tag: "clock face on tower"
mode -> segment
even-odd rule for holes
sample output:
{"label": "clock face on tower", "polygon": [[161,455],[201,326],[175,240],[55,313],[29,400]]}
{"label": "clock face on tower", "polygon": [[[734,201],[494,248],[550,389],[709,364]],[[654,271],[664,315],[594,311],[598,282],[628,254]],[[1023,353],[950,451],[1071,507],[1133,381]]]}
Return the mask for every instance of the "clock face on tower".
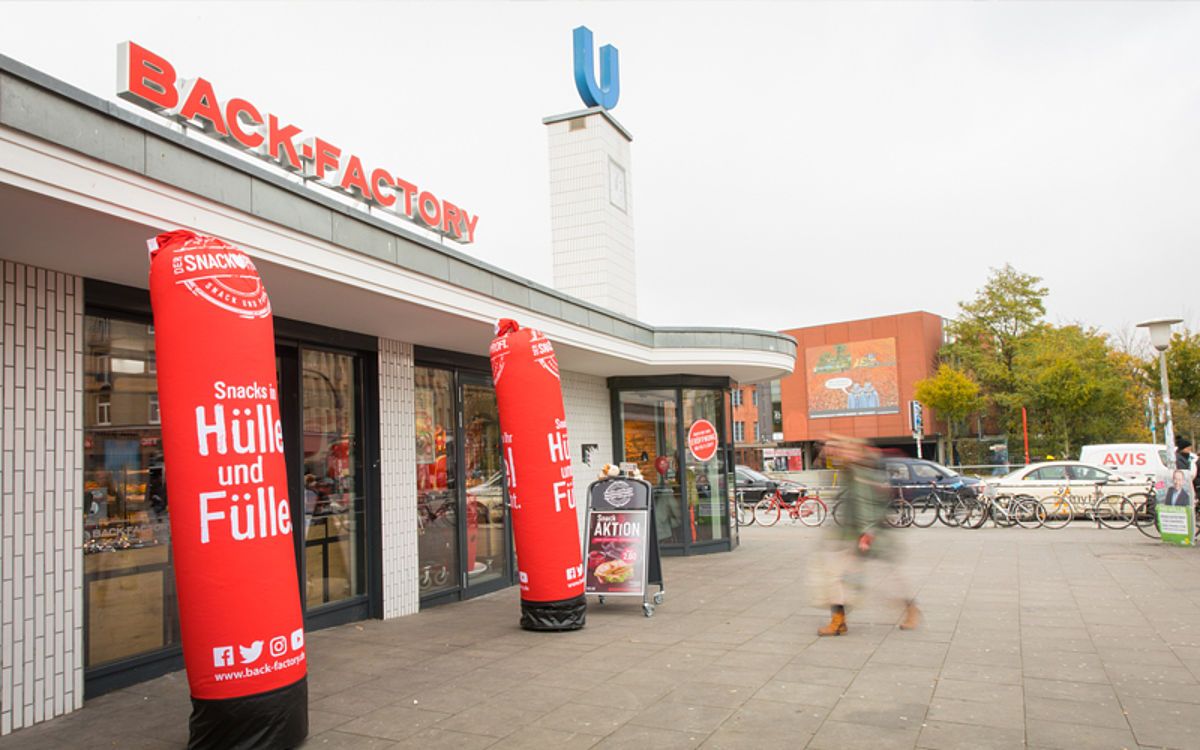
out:
{"label": "clock face on tower", "polygon": [[624,169],[618,164],[610,158],[609,163],[609,195],[610,203],[623,211],[627,211],[626,194],[626,174]]}

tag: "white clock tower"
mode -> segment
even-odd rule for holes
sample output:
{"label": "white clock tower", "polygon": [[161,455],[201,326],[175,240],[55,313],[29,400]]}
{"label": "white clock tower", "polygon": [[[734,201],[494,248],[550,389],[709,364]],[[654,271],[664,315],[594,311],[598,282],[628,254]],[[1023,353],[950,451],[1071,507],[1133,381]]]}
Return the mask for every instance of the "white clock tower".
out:
{"label": "white clock tower", "polygon": [[630,317],[636,317],[636,288],[632,209],[632,190],[630,148],[632,136],[605,108],[596,105],[587,109],[546,118],[542,121],[548,126],[553,270],[555,288],[596,305]]}

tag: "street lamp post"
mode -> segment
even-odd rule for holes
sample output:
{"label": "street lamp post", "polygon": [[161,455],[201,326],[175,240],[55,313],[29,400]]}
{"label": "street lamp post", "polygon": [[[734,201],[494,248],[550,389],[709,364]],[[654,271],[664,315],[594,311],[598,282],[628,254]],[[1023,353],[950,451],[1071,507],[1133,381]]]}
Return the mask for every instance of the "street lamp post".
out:
{"label": "street lamp post", "polygon": [[1170,345],[1171,333],[1171,327],[1183,321],[1179,319],[1164,319],[1141,323],[1137,326],[1147,328],[1149,333],[1152,344],[1159,354],[1159,358],[1162,396],[1165,410],[1165,423],[1164,434],[1166,445],[1170,459],[1170,465],[1174,467],[1175,453],[1173,423],[1167,369],[1166,352]]}

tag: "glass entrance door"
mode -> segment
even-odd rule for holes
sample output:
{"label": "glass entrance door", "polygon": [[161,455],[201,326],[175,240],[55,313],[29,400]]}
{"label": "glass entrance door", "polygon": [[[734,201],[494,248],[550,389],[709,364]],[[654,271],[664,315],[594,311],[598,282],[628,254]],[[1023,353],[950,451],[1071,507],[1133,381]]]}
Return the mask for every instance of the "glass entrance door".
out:
{"label": "glass entrance door", "polygon": [[461,384],[463,485],[466,499],[462,565],[465,575],[467,596],[487,592],[510,585],[512,550],[510,517],[506,498],[497,403],[494,389],[490,381],[479,376],[461,375]]}
{"label": "glass entrance door", "polygon": [[490,380],[485,376],[434,367],[415,367],[415,417],[418,513],[418,541],[420,596],[425,603],[466,598],[511,585],[513,565],[511,527],[503,468],[496,396]]}
{"label": "glass entrance door", "polygon": [[635,463],[652,488],[657,537],[664,551],[686,554],[730,548],[737,541],[730,536],[731,495],[729,478],[728,389],[723,387],[691,388],[664,388],[619,388],[613,405],[617,411],[614,436],[622,460]]}
{"label": "glass entrance door", "polygon": [[280,399],[293,519],[304,519],[295,529],[301,601],[310,620],[324,612],[343,609],[348,605],[366,606],[366,504],[360,416],[361,400],[358,362],[353,355],[304,347],[278,346],[277,355]]}

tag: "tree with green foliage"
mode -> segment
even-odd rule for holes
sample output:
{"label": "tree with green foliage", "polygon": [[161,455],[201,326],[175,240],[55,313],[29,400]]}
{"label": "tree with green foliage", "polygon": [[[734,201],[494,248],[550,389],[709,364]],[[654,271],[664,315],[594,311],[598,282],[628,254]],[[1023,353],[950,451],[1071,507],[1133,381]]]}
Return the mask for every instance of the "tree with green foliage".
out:
{"label": "tree with green foliage", "polygon": [[999,418],[1010,430],[1019,422],[1020,404],[1016,396],[1016,379],[1014,363],[1022,343],[1042,326],[1045,313],[1045,298],[1049,292],[1039,277],[1019,272],[1008,263],[1001,268],[992,269],[987,281],[973,300],[960,303],[960,317],[949,324],[950,343],[943,347],[940,357],[971,374],[997,409]]}
{"label": "tree with green foliage", "polygon": [[964,372],[943,362],[934,376],[918,381],[915,385],[915,399],[934,410],[946,423],[950,462],[954,463],[954,424],[982,408],[984,402],[980,395],[980,386]]}
{"label": "tree with green foliage", "polygon": [[1131,375],[1118,353],[1112,350],[1106,337],[1096,330],[1073,325],[1059,327],[1044,325],[1027,334],[1016,348],[1012,362],[1014,377],[1014,397],[1029,410],[1032,437],[1039,438],[1040,448],[1067,456],[1087,442],[1112,442],[1137,438],[1139,408],[1135,389],[1131,388]]}

